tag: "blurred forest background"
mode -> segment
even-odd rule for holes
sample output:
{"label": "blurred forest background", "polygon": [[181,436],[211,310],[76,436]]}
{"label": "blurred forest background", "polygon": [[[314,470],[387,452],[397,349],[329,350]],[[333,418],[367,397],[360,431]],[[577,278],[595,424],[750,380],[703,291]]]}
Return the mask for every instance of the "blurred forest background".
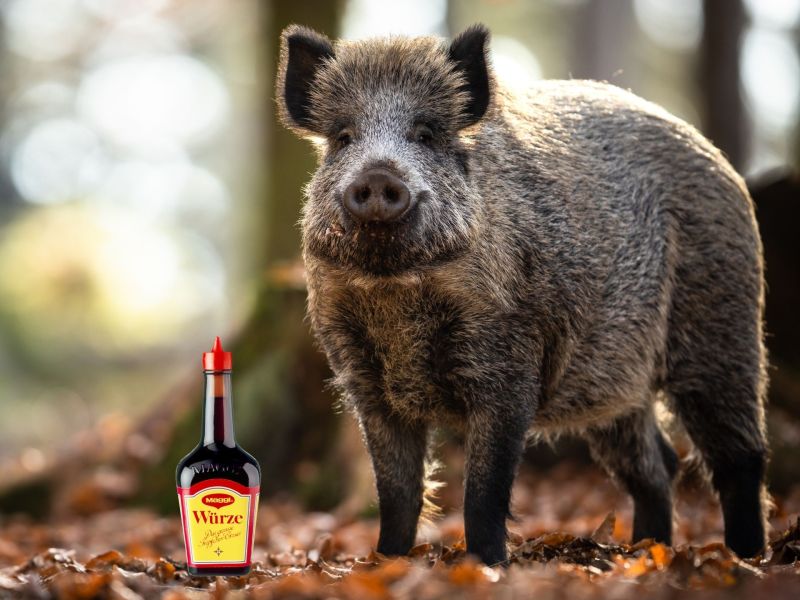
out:
{"label": "blurred forest background", "polygon": [[[293,497],[308,509],[372,510],[371,473],[352,420],[333,409],[334,399],[324,383],[329,374],[303,320],[305,298],[297,225],[303,185],[314,168],[313,152],[276,123],[273,86],[279,31],[290,22],[307,24],[333,37],[355,38],[392,33],[450,35],[479,20],[492,29],[492,60],[501,82],[522,87],[539,78],[595,78],[629,88],[701,128],[748,179],[757,201],[768,264],[768,342],[773,360],[770,417],[772,490],[784,494],[800,479],[800,254],[798,250],[800,136],[800,0],[405,0],[4,0],[0,8],[0,512],[94,512],[122,504],[141,504],[174,513],[174,466],[199,438],[201,393],[200,357],[218,333],[234,353],[234,391],[237,437],[259,460],[264,472],[264,497]],[[533,448],[527,461],[539,469],[551,468],[557,456],[586,462],[586,451],[579,442],[566,440],[557,449]],[[457,446],[445,435],[441,446],[456,480],[459,474]]]}

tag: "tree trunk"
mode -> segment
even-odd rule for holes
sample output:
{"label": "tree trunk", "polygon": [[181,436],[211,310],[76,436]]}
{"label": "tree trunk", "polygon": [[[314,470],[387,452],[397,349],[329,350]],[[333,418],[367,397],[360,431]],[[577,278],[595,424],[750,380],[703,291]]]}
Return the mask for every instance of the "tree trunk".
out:
{"label": "tree trunk", "polygon": [[632,8],[632,0],[590,0],[581,7],[578,13],[573,64],[571,74],[575,79],[592,79],[609,82],[624,88],[630,88],[638,79],[634,70],[635,63],[629,59],[633,55],[632,46],[635,41],[636,24]]}
{"label": "tree trunk", "polygon": [[[277,122],[273,93],[280,32],[290,23],[301,23],[335,36],[339,23],[340,3],[326,0],[275,0],[260,3],[264,59],[270,70],[263,75],[269,95],[263,99],[264,177],[254,189],[263,189],[261,210],[250,217],[259,224],[262,243],[254,260],[262,274],[255,287],[257,296],[252,314],[228,347],[234,354],[234,406],[237,441],[258,459],[264,472],[262,493],[266,496],[287,489],[311,507],[330,508],[339,502],[344,493],[342,480],[338,475],[338,453],[329,451],[337,445],[341,420],[326,382],[330,375],[325,359],[313,343],[305,316],[306,290],[299,258],[300,241],[297,223],[302,203],[302,188],[314,166],[313,153],[307,142],[297,139]],[[175,468],[179,460],[200,441],[203,375],[198,371],[159,403],[135,428],[108,440],[100,429],[83,433],[66,450],[47,458],[47,466],[34,476],[26,475],[0,482],[0,509],[4,512],[95,512],[126,501],[153,506],[169,513],[175,510]]]}
{"label": "tree trunk", "polygon": [[[302,190],[315,166],[313,154],[307,141],[298,139],[295,135],[279,124],[274,116],[266,120],[266,146],[269,158],[269,178],[266,184],[268,202],[264,204],[263,223],[262,228],[266,238],[265,255],[269,263],[294,259],[298,256],[300,247],[300,232],[296,225],[302,204]],[[276,2],[262,3],[264,15],[262,19],[270,68],[267,78],[270,97],[264,101],[271,116],[275,114],[273,83],[275,79],[281,31],[288,25],[294,23],[305,25],[334,38],[338,31],[341,2],[326,0],[306,0],[302,2],[282,0]]]}
{"label": "tree trunk", "polygon": [[[314,156],[308,142],[298,139],[277,121],[274,97],[274,87],[281,31],[290,24],[299,23],[335,37],[339,25],[341,2],[326,0],[280,0],[260,4],[265,57],[269,70],[265,75],[268,97],[264,98],[265,177],[263,182],[264,196],[261,213],[252,215],[263,233],[260,264],[264,270],[254,311],[231,346],[235,354],[234,395],[238,441],[259,460],[264,472],[264,495],[287,489],[310,505],[319,508],[330,508],[342,497],[341,482],[325,459],[338,438],[340,417],[333,407],[335,400],[325,382],[330,376],[325,359],[313,343],[305,316],[306,292],[300,262],[300,233],[297,224],[303,200],[302,189],[315,166]],[[166,474],[195,443],[200,424],[199,376],[191,401],[192,409],[180,418],[178,430],[163,468],[158,468],[157,481],[173,483]],[[161,484],[151,491],[144,485],[141,499],[151,503],[170,496]]]}
{"label": "tree trunk", "polygon": [[750,140],[747,112],[743,103],[739,84],[740,66],[740,44],[746,21],[744,9],[740,0],[704,0],[704,26],[698,75],[702,101],[701,110],[702,130],[726,155],[733,166],[741,172],[747,159]]}

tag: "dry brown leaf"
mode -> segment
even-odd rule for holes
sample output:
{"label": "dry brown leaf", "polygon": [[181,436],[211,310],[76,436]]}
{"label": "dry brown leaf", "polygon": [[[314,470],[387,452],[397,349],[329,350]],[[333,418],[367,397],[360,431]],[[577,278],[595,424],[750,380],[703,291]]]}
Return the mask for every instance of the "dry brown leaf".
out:
{"label": "dry brown leaf", "polygon": [[117,565],[124,561],[125,559],[122,553],[116,550],[112,550],[95,556],[86,562],[86,568],[92,570],[109,568],[114,565]]}
{"label": "dry brown leaf", "polygon": [[598,543],[606,544],[612,541],[612,537],[615,529],[616,521],[616,515],[614,511],[607,514],[603,521],[591,535],[590,537]]}
{"label": "dry brown leaf", "polygon": [[377,576],[390,583],[403,578],[409,571],[411,565],[408,559],[400,557],[393,560],[389,560],[377,566],[373,572]]}
{"label": "dry brown leaf", "polygon": [[111,575],[108,573],[78,573],[62,572],[54,577],[51,585],[58,598],[65,600],[88,600],[101,597],[103,592],[108,586],[111,580]]}
{"label": "dry brown leaf", "polygon": [[657,569],[663,569],[669,566],[671,559],[671,552],[663,544],[657,543],[650,547],[649,550],[654,563]]}
{"label": "dry brown leaf", "polygon": [[[742,561],[720,543],[671,548],[648,539],[633,545],[612,542],[630,536],[631,513],[611,484],[569,471],[557,472],[533,482],[523,482],[516,495],[535,510],[521,516],[515,526],[521,534],[509,536],[509,568],[488,568],[466,555],[461,514],[450,513],[431,541],[412,548],[407,557],[389,558],[369,550],[379,534],[376,520],[343,520],[325,513],[304,513],[295,502],[265,503],[259,516],[254,556],[259,559],[247,576],[215,579],[187,575],[179,521],[140,511],[118,510],[82,517],[68,516],[47,522],[13,518],[0,522],[0,598],[86,598],[196,600],[217,597],[272,600],[294,598],[310,600],[408,598],[465,598],[521,597],[587,599],[613,597],[619,600],[639,600],[643,597],[677,600],[689,589],[693,600],[704,600],[707,591],[719,590],[745,600],[786,600],[800,597],[800,563],[792,563],[800,540],[798,523],[774,538],[765,562]],[[718,504],[695,500],[680,511],[685,517],[674,534],[678,540],[722,529]],[[780,520],[800,512],[800,488],[793,499],[782,499]],[[613,525],[609,509],[615,506],[622,507]],[[590,538],[583,535],[601,522]]]}
{"label": "dry brown leaf", "polygon": [[427,557],[429,553],[433,552],[435,548],[433,544],[429,543],[423,543],[415,546],[409,551],[408,555],[414,558]]}
{"label": "dry brown leaf", "polygon": [[316,547],[318,557],[326,560],[333,558],[335,552],[335,548],[333,536],[329,533],[321,535],[317,540]]}
{"label": "dry brown leaf", "polygon": [[626,561],[623,572],[624,576],[632,578],[638,577],[648,572],[650,568],[647,557],[644,555],[632,561]]}
{"label": "dry brown leaf", "polygon": [[340,582],[336,584],[345,597],[355,600],[384,600],[390,598],[390,593],[386,581],[373,571],[366,571],[362,572],[354,572],[343,578]]}
{"label": "dry brown leaf", "polygon": [[160,582],[165,583],[171,581],[175,578],[176,570],[175,566],[170,562],[162,558],[160,558],[155,564],[153,568],[153,574]]}
{"label": "dry brown leaf", "polygon": [[298,573],[291,573],[283,577],[278,578],[272,586],[272,592],[275,598],[286,598],[311,596],[316,591],[319,584],[319,579],[310,574]]}
{"label": "dry brown leaf", "polygon": [[481,565],[473,560],[462,562],[451,567],[448,576],[449,581],[455,585],[464,586],[472,586],[487,583],[489,580]]}

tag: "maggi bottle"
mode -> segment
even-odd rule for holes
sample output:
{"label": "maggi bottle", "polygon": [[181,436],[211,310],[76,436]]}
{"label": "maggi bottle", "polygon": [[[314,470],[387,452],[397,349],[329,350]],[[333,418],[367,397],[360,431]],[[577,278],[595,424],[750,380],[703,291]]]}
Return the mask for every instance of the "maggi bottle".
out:
{"label": "maggi bottle", "polygon": [[260,489],[260,468],[255,459],[235,443],[231,399],[231,353],[224,351],[218,336],[212,350],[203,354],[203,367],[205,375],[205,398],[202,439],[199,445],[179,462],[176,475],[188,570],[191,575],[243,575],[250,571],[256,515]]}

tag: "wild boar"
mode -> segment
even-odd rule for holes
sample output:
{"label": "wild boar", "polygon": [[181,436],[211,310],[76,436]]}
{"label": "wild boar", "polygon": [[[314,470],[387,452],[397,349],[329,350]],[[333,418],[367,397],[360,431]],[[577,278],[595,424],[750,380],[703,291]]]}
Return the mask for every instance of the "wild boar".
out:
{"label": "wild boar", "polygon": [[765,543],[764,476],[766,451],[763,402],[767,380],[762,318],[764,298],[762,249],[751,200],[742,179],[718,150],[695,129],[657,106],[609,84],[589,81],[541,81],[522,94],[497,83],[488,58],[489,31],[478,24],[448,42],[433,37],[373,39],[335,43],[308,28],[292,25],[283,32],[276,96],[283,123],[315,144],[319,165],[307,187],[302,217],[303,255],[308,277],[308,312],[312,328],[329,361],[344,401],[356,414],[374,467],[380,511],[379,552],[404,555],[413,544],[423,502],[429,433],[439,423],[463,427],[466,453],[464,511],[467,550],[491,565],[506,560],[506,527],[512,483],[527,437],[576,431],[587,439],[594,455],[634,498],[633,537],[671,542],[671,486],[678,460],[654,414],[654,402],[663,399],[685,427],[708,468],[723,507],[726,543],[741,556],[757,555]]}

